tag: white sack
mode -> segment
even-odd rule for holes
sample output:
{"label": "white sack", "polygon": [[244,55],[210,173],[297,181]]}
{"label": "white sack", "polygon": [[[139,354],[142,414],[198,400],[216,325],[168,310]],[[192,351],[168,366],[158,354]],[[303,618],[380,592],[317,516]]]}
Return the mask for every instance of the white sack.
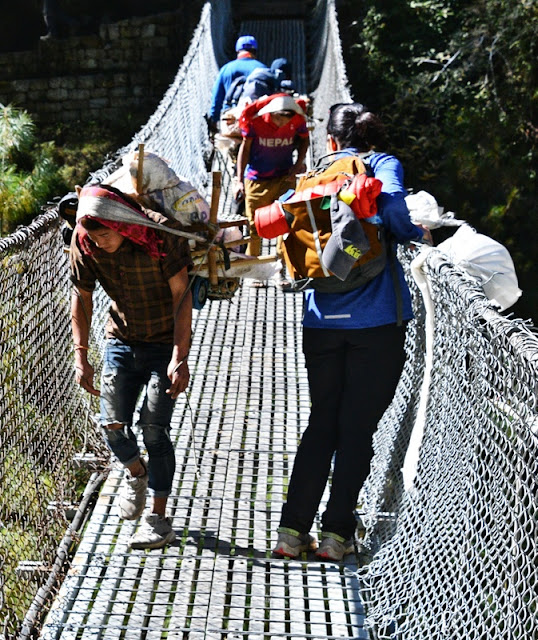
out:
{"label": "white sack", "polygon": [[489,237],[478,233],[468,224],[463,224],[452,237],[439,244],[437,248],[448,256],[452,263],[460,267],[479,280],[490,302],[502,311],[513,305],[521,295],[513,262],[508,250],[501,244]]}
{"label": "white sack", "polygon": [[438,206],[436,199],[426,191],[420,191],[415,194],[411,194],[405,197],[405,201],[409,210],[411,221],[415,224],[421,224],[431,229],[438,228],[444,226],[460,226],[463,222],[455,218],[453,212],[444,212],[443,208]]}
{"label": "white sack", "polygon": [[209,205],[193,185],[185,178],[178,176],[165,160],[153,153],[145,152],[143,162],[141,190],[139,194],[136,187],[138,176],[138,150],[122,157],[122,166],[107,178],[106,183],[117,188],[124,193],[134,196],[143,205],[150,209],[156,205],[168,215],[177,220],[186,227],[198,222],[209,223]]}
{"label": "white sack", "polygon": [[[106,183],[129,195],[134,196],[145,208],[160,210],[170,217],[178,221],[186,228],[194,224],[208,224],[210,216],[210,206],[195,187],[185,178],[177,175],[167,162],[157,155],[150,152],[144,152],[141,193],[137,192],[138,168],[138,150],[125,155],[121,158],[122,166],[107,178]],[[241,240],[243,236],[239,227],[228,227],[220,230],[215,239],[215,243]],[[191,249],[195,246],[191,242]]]}
{"label": "white sack", "polygon": [[[220,264],[218,268],[218,277],[244,278],[264,281],[272,279],[280,272],[281,264],[278,260],[271,262],[258,262],[250,257],[243,254],[235,253],[230,253],[230,259],[234,266],[226,271]],[[199,267],[197,263],[199,259],[196,259],[193,274],[208,278],[209,274],[206,267]]]}

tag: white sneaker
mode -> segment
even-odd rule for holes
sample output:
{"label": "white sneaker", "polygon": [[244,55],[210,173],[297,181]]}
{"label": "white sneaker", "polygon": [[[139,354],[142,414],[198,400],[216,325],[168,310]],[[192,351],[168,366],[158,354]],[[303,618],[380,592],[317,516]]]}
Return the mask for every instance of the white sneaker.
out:
{"label": "white sneaker", "polygon": [[152,513],[146,516],[140,528],[131,538],[129,543],[132,549],[153,549],[160,548],[174,541],[176,536],[171,524],[171,519],[167,517]]}
{"label": "white sneaker", "polygon": [[134,520],[141,516],[144,510],[146,502],[146,497],[148,485],[148,472],[146,462],[140,457],[141,464],[145,467],[145,473],[143,476],[133,477],[128,470],[124,478],[123,484],[119,498],[119,505],[120,517],[127,520]]}

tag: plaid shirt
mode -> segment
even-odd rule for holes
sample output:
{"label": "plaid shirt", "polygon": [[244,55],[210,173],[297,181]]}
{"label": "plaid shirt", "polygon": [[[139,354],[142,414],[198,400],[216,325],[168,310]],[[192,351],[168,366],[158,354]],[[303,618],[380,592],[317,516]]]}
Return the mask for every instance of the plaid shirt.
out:
{"label": "plaid shirt", "polygon": [[[161,249],[165,256],[157,260],[153,259],[138,246],[126,238],[115,253],[108,253],[96,247],[91,257],[83,253],[77,240],[77,233],[73,234],[70,251],[71,280],[76,287],[93,293],[97,280],[111,299],[106,332],[107,337],[118,338],[127,343],[145,342],[156,343],[172,343],[174,331],[173,302],[168,280],[184,268],[192,265],[188,240],[166,232],[156,231],[163,242]],[[180,225],[155,212],[145,210],[153,220],[181,230]]]}

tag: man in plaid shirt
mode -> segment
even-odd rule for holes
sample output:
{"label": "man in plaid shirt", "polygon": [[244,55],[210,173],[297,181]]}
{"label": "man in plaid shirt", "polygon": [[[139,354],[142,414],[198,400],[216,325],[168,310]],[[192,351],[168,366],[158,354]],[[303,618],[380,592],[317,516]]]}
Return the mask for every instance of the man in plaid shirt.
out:
{"label": "man in plaid shirt", "polygon": [[[189,383],[188,355],[191,336],[192,297],[188,287],[188,269],[192,264],[187,239],[173,234],[180,226],[158,213],[142,209],[137,203],[112,187],[101,185],[83,188],[79,195],[77,223],[70,247],[71,279],[74,285],[71,309],[77,383],[93,395],[100,396],[100,423],[108,446],[127,470],[119,501],[120,515],[126,519],[136,520],[144,511],[148,485],[153,493],[152,510],[131,540],[131,548],[161,548],[175,539],[170,519],[166,517],[166,506],[175,470],[175,452],[170,437],[170,424],[175,400]],[[88,345],[92,314],[92,296],[97,281],[111,298],[106,334],[107,340],[99,392],[94,385],[94,370],[88,360]],[[136,437],[132,430],[133,417],[140,391],[146,388],[138,422],[148,454],[147,463],[141,456]]]}

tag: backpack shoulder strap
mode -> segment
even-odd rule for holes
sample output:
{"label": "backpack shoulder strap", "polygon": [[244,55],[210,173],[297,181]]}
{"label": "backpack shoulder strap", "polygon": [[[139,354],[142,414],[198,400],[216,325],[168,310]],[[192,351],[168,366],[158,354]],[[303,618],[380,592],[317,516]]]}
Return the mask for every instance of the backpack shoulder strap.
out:
{"label": "backpack shoulder strap", "polygon": [[243,89],[246,80],[246,76],[242,75],[235,78],[226,92],[223,104],[223,108],[231,108],[236,106]]}

